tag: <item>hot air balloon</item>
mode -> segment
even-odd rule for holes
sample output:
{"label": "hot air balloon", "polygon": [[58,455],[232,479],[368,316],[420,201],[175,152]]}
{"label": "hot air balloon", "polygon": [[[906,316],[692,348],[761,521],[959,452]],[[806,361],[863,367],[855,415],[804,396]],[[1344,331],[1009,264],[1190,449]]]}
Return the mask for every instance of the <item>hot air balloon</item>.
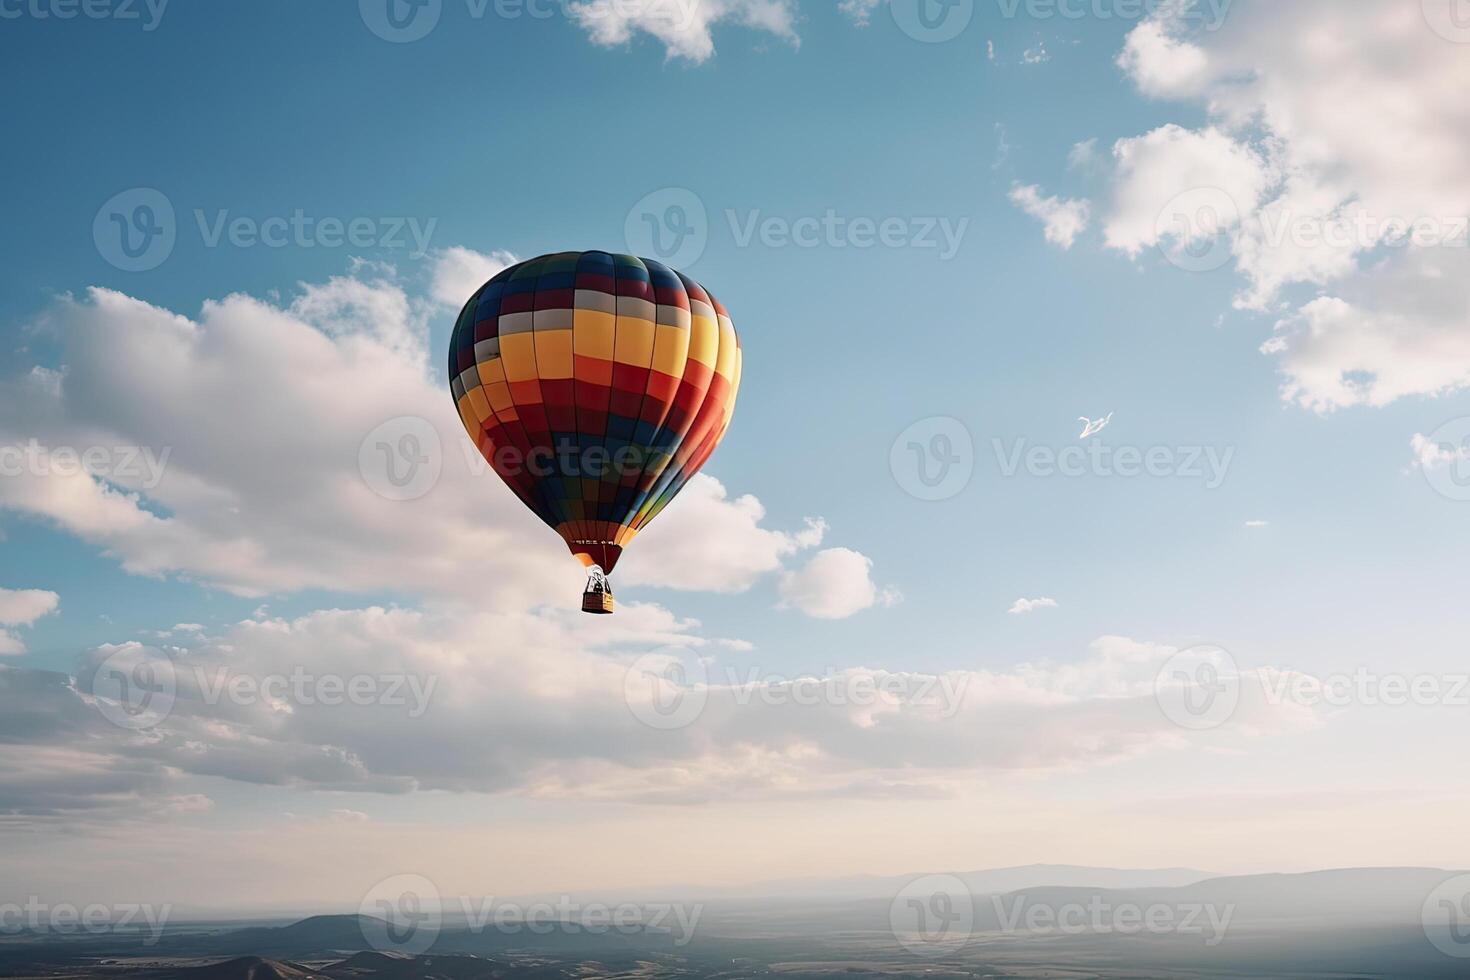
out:
{"label": "hot air balloon", "polygon": [[504,269],[471,296],[458,317],[449,348],[448,373],[455,404],[468,433],[490,465],[525,505],[558,534],[589,572],[582,607],[588,613],[612,613],[614,601],[608,579],[624,549],[702,467],[721,440],[731,420],[741,374],[742,351],[727,310],[699,283],[659,262],[630,255],[591,251],[544,255]]}

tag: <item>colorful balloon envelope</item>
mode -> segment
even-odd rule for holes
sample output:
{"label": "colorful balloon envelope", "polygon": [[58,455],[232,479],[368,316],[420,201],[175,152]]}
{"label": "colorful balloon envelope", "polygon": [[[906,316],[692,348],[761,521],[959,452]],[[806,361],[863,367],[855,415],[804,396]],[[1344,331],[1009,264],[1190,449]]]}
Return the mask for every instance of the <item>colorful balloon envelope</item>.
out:
{"label": "colorful balloon envelope", "polygon": [[741,345],[727,311],[710,292],[688,277],[654,260],[596,251],[549,254],[508,267],[471,295],[459,316],[450,342],[448,371],[452,393],[465,428],[495,472],[534,513],[559,534],[590,572],[582,608],[589,612],[612,612],[612,594],[606,578],[633,537],[663,510],[712,454],[730,423],[741,374]]}

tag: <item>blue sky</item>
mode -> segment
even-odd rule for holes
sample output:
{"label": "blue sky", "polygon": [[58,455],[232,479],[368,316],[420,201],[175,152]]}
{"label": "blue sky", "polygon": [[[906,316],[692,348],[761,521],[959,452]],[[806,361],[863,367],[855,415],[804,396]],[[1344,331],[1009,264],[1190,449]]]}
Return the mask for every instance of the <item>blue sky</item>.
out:
{"label": "blue sky", "polygon": [[[241,825],[350,812],[355,835],[492,813],[519,828],[559,819],[575,830],[607,818],[598,799],[635,827],[676,826],[683,803],[724,827],[753,817],[804,826],[780,788],[793,779],[865,802],[835,837],[851,843],[896,819],[933,830],[934,845],[880,859],[835,850],[799,870],[858,872],[1007,862],[994,850],[941,843],[970,793],[999,793],[1019,825],[1045,825],[1081,797],[1094,817],[1143,794],[1189,794],[1194,815],[1234,812],[1196,764],[1214,758],[1245,795],[1282,795],[1278,842],[1259,857],[1174,831],[1154,854],[1105,834],[1077,861],[1253,867],[1288,862],[1315,803],[1380,776],[1386,792],[1430,770],[1395,771],[1387,743],[1453,732],[1445,711],[1275,710],[1206,744],[1110,712],[1129,697],[1151,705],[1155,660],[1202,642],[1221,644],[1241,670],[1452,672],[1463,660],[1464,452],[1455,420],[1470,416],[1463,226],[1457,246],[1393,248],[1375,231],[1340,248],[1269,241],[1271,213],[1321,224],[1424,219],[1452,229],[1470,208],[1470,187],[1446,147],[1462,145],[1468,123],[1440,80],[1467,71],[1467,49],[1425,13],[1369,3],[1350,18],[1237,1],[1217,31],[1173,10],[1123,17],[1099,1],[1074,18],[978,0],[958,37],[930,44],[904,34],[907,6],[747,1],[508,15],[447,0],[424,38],[395,44],[373,33],[365,4],[167,5],[158,21],[40,17],[31,6],[0,24],[11,98],[4,111],[9,229],[0,246],[6,444],[169,446],[167,476],[114,513],[101,483],[3,479],[0,588],[55,593],[54,610],[9,612],[7,669],[87,675],[119,643],[230,666],[338,663],[354,646],[323,613],[384,607],[427,620],[381,641],[382,664],[412,670],[407,647],[474,635],[474,616],[499,617],[511,638],[482,671],[539,671],[532,658],[568,659],[527,691],[573,688],[673,639],[687,661],[781,676],[857,669],[976,677],[1050,693],[975,711],[1025,733],[1025,703],[1071,702],[1084,719],[997,761],[985,746],[1011,740],[985,727],[892,732],[891,745],[840,749],[857,722],[821,710],[768,737],[735,722],[664,750],[752,788],[744,798],[665,800],[657,741],[598,725],[540,728],[534,714],[497,736],[541,746],[520,777],[382,759],[356,723],[285,733],[246,715],[216,719],[244,735],[357,758],[356,784],[238,759],[197,768],[157,755],[126,799],[88,788],[82,765],[64,804],[18,775],[0,802],[24,827],[129,826],[153,793],[188,801],[165,818],[202,841]],[[453,420],[440,366],[459,286],[510,256],[580,248],[629,249],[647,196],[702,207],[691,274],[721,296],[743,337],[746,373],[734,423],[693,503],[618,586],[626,632],[598,639],[567,613],[580,583],[576,567],[494,480],[448,477],[419,501],[368,500],[354,462],[369,425],[403,414]],[[972,441],[973,478],[947,500],[917,500],[889,460],[899,433],[957,418]],[[1005,474],[1002,457],[1019,446],[1229,460],[1218,477]],[[158,190],[174,211],[175,246],[155,268],[126,272],[93,227],[116,194],[130,212],[138,187]],[[372,245],[209,243],[218,222],[297,214],[369,223]],[[1187,271],[1170,217],[1197,218],[1200,189],[1222,192],[1236,210],[1209,271]],[[1444,834],[1459,799],[1415,848],[1369,854],[1321,844],[1307,864],[1470,861]],[[742,876],[730,855],[698,864],[610,862],[588,874],[601,882]],[[602,752],[572,747],[600,738],[630,746],[613,781],[582,797],[566,788]],[[849,231],[808,248],[740,230],[831,215]],[[312,378],[337,386],[330,423],[269,407],[316,403]],[[274,621],[302,634],[297,652],[244,650]],[[11,736],[16,752],[69,751],[41,724]],[[893,223],[895,244],[853,247],[851,222]],[[437,646],[433,669],[462,691],[480,688]],[[523,888],[579,885],[571,858],[563,880],[510,873]],[[442,426],[446,470],[462,465],[461,434]],[[1375,108],[1356,121],[1329,109],[1347,99]],[[1098,667],[1106,636],[1134,651]],[[1085,443],[1078,419],[1113,418]],[[453,712],[419,744],[453,736]],[[233,432],[228,399],[252,404]],[[1320,779],[1271,766],[1296,757]],[[324,899],[362,886],[331,878]],[[1041,834],[1021,850],[1052,859]],[[341,367],[311,374],[324,349]]]}

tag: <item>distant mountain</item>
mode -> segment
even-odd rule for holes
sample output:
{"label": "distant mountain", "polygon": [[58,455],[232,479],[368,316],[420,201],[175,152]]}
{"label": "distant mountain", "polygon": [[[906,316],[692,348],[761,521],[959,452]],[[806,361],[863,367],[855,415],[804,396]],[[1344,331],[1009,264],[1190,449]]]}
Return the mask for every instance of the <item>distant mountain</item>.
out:
{"label": "distant mountain", "polygon": [[1213,873],[1187,868],[1172,868],[1135,870],[1062,865],[1032,865],[1011,868],[961,873],[956,876],[968,886],[972,894],[990,894],[1014,891],[1019,889],[1065,884],[1081,887],[1114,889],[1180,887],[1215,877]]}
{"label": "distant mountain", "polygon": [[1407,867],[1344,869],[1294,874],[1269,874],[1212,878],[1175,891],[1173,898],[1236,906],[1239,921],[1261,920],[1285,923],[1325,918],[1337,922],[1359,920],[1421,922],[1423,902],[1438,885],[1461,872],[1440,869]]}
{"label": "distant mountain", "polygon": [[[1458,932],[1432,937],[1422,924],[1423,903],[1456,872],[1429,868],[1374,868],[1205,878],[1181,884],[1112,888],[1078,882],[1155,881],[1198,874],[1182,869],[1139,871],[1043,866],[955,874],[973,892],[969,905],[900,893],[916,875],[800,883],[823,897],[808,898],[794,884],[778,897],[733,895],[708,899],[681,945],[669,932],[651,928],[598,934],[573,924],[540,930],[502,921],[475,928],[445,925],[427,952],[413,956],[371,949],[386,923],[357,915],[314,916],[282,927],[173,934],[146,948],[137,935],[10,939],[0,945],[0,976],[98,978],[117,980],[731,980],[745,975],[796,980],[889,980],[922,972],[931,980],[980,976],[1104,978],[1108,980],[1263,980],[1347,980],[1464,980],[1470,973],[1445,939],[1461,944]],[[935,937],[902,930],[894,913],[912,911],[911,897],[945,926]],[[1019,880],[1028,886],[1007,891],[1004,886]],[[916,953],[915,943],[938,943]]]}
{"label": "distant mountain", "polygon": [[[1065,887],[1028,889],[975,901],[972,928],[989,952],[1043,948],[1059,962],[1094,962],[1125,954],[1135,976],[1197,976],[1196,970],[1209,970],[1211,976],[1252,977],[1398,977],[1418,979],[1470,976],[1465,963],[1430,945],[1423,923],[1424,903],[1439,885],[1459,872],[1424,868],[1365,868],[1306,873],[1219,877],[1176,888],[1119,890]],[[1041,911],[1041,929],[1028,924],[1028,914]],[[1150,913],[1161,916],[1159,929],[1146,928]],[[1081,927],[1068,930],[1056,924],[1070,921]]]}
{"label": "distant mountain", "polygon": [[1066,865],[1037,864],[996,869],[960,872],[920,871],[894,876],[860,876],[774,880],[734,886],[671,886],[655,889],[639,889],[619,894],[617,901],[681,898],[712,901],[753,899],[854,901],[863,899],[890,898],[916,878],[929,874],[943,874],[960,879],[974,895],[995,894],[1040,887],[1065,886],[1115,889],[1177,887],[1216,877],[1215,873],[1188,868],[1122,869]]}
{"label": "distant mountain", "polygon": [[[697,964],[717,972],[753,956],[773,964],[812,959],[842,964],[855,958],[908,957],[904,937],[893,932],[896,901],[920,874],[751,885],[682,899],[665,890],[642,898],[627,893],[611,898],[615,903],[676,902],[688,928],[682,935],[650,924],[625,930],[583,928],[574,911],[565,927],[534,928],[518,921],[442,922],[422,956],[373,951],[392,948],[381,919],[356,915],[319,915],[284,926],[176,932],[145,948],[139,935],[19,940],[0,945],[0,975],[42,975],[35,963],[74,968],[108,957],[146,955],[162,962],[219,960],[211,965],[152,973],[168,980],[589,980],[599,972],[621,977],[644,970],[643,964]],[[1043,956],[1093,964],[1126,951],[1130,964],[1155,970],[1150,976],[1182,977],[1186,966],[1233,969],[1235,975],[1300,977],[1313,965],[1330,961],[1338,975],[1416,977],[1455,975],[1442,953],[1430,946],[1421,921],[1424,902],[1454,871],[1424,868],[1364,868],[1307,873],[1209,877],[1188,869],[1127,870],[1061,866],[1029,866],[949,875],[970,891],[972,906],[958,921],[974,952],[1019,963]],[[1179,928],[1139,931],[1139,910],[1158,912]],[[933,905],[952,919],[953,906]]]}
{"label": "distant mountain", "polygon": [[1330,917],[1337,919],[1365,916],[1380,920],[1394,912],[1397,918],[1418,921],[1424,900],[1440,883],[1460,872],[1426,868],[1363,868],[1291,874],[1271,874],[1217,877],[1174,888],[1117,889],[1059,886],[1018,890],[1007,895],[1027,895],[1050,903],[1073,902],[1095,895],[1121,900],[1179,903],[1185,902],[1231,905],[1255,918],[1280,921]]}
{"label": "distant mountain", "polygon": [[[1023,942],[1046,936],[1027,924],[1054,922],[1059,915],[1090,924],[1098,916],[1105,925],[1116,910],[1125,926],[1134,909],[1153,910],[1192,930],[1194,936],[1205,927],[1239,930],[1280,929],[1305,932],[1362,926],[1407,928],[1422,940],[1421,917],[1423,904],[1434,889],[1457,872],[1422,868],[1386,868],[1208,878],[1181,886],[1153,888],[1115,888],[1045,884],[1003,892],[992,887],[1005,876],[953,876],[971,881],[971,908],[964,916],[965,930],[977,935],[1003,933]],[[883,935],[889,931],[900,884],[914,879],[892,879],[887,894],[850,898],[784,896],[780,898],[713,900],[703,909],[695,945],[755,938],[798,943],[803,937],[845,934]]]}

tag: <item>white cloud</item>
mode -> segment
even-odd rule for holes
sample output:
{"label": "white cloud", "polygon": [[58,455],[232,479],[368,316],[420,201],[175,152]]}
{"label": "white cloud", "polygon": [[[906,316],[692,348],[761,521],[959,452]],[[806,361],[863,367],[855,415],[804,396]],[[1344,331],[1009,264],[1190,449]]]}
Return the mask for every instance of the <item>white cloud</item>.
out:
{"label": "white cloud", "polygon": [[60,598],[58,594],[50,591],[33,589],[15,590],[0,588],[0,625],[17,626],[30,625],[38,619],[55,611],[59,604]]}
{"label": "white cloud", "polygon": [[[0,505],[42,517],[118,556],[127,570],[142,575],[182,574],[247,596],[314,588],[347,591],[405,587],[414,591],[453,592],[466,567],[476,566],[523,600],[545,597],[557,573],[553,547],[536,547],[534,519],[524,520],[487,477],[475,478],[459,449],[463,431],[409,326],[409,299],[395,285],[332,280],[283,309],[238,294],[207,303],[196,322],[109,290],[93,289],[85,301],[63,300],[48,318],[64,350],[65,366],[54,394],[22,381],[4,384],[0,433],[56,445],[130,445],[172,450],[162,479],[150,490],[130,478],[105,482],[87,473],[30,473],[0,486]],[[358,468],[359,449],[377,426],[399,417],[423,418],[438,436],[445,469],[439,484],[420,500],[398,502],[377,494]]]}
{"label": "white cloud", "polygon": [[798,609],[810,616],[825,619],[843,619],[876,605],[890,605],[898,601],[899,595],[891,589],[881,589],[871,580],[872,560],[860,553],[846,548],[829,548],[818,552],[801,568],[786,572],[781,579],[780,592],[784,604]]}
{"label": "white cloud", "polygon": [[[1463,289],[1433,288],[1432,277],[1465,274],[1465,219],[1470,213],[1470,170],[1464,166],[1463,148],[1470,140],[1469,63],[1458,46],[1432,30],[1420,5],[1299,0],[1289,4],[1237,5],[1215,31],[1189,31],[1186,5],[1169,7],[1131,30],[1118,63],[1145,95],[1193,102],[1209,111],[1211,125],[1196,132],[1165,126],[1173,135],[1147,170],[1120,158],[1118,204],[1108,222],[1108,243],[1134,254],[1159,238],[1148,230],[1173,192],[1215,186],[1233,196],[1240,218],[1227,229],[1237,270],[1247,281],[1236,305],[1258,311],[1281,309],[1285,290],[1304,283],[1323,293],[1283,320],[1277,336],[1265,349],[1282,367],[1284,398],[1323,412],[1350,405],[1384,405],[1405,396],[1434,394],[1470,386],[1464,343],[1470,316]],[[1187,149],[1209,145],[1213,164]],[[1135,147],[1155,134],[1119,142],[1120,147]],[[1163,215],[1163,226],[1192,216]],[[1427,304],[1421,290],[1437,294]]]}
{"label": "white cloud", "polygon": [[1261,347],[1264,353],[1277,356],[1286,377],[1282,397],[1319,412],[1357,405],[1383,406],[1405,396],[1442,394],[1470,386],[1470,293],[1464,288],[1470,274],[1470,252],[1443,251],[1411,256],[1405,262],[1359,274],[1341,290],[1342,296],[1319,296],[1277,323],[1275,335]]}
{"label": "white cloud", "polygon": [[1195,198],[1201,190],[1222,192],[1234,205],[1236,215],[1217,208],[1224,229],[1237,224],[1241,215],[1254,210],[1269,181],[1265,162],[1252,148],[1213,128],[1195,132],[1170,123],[1139,137],[1119,140],[1114,147],[1116,173],[1112,205],[1104,224],[1106,244],[1136,257],[1144,248],[1156,246],[1169,237],[1186,242],[1197,234],[1215,231],[1214,223],[1202,221],[1197,211],[1201,202]]}
{"label": "white cloud", "polygon": [[1257,209],[1238,212],[1244,216],[1231,244],[1237,270],[1245,276],[1249,285],[1236,296],[1236,307],[1263,312],[1278,305],[1282,290],[1295,283],[1325,284],[1342,278],[1356,269],[1356,255],[1372,245],[1368,233],[1353,229],[1358,212],[1345,205],[1340,189],[1318,186],[1293,174],[1275,189],[1275,196]]}
{"label": "white cloud", "polygon": [[[287,310],[299,322],[308,324],[329,337],[361,342],[369,341],[385,349],[387,354],[408,364],[417,364],[423,360],[427,346],[427,306],[412,299],[392,282],[393,270],[355,262],[353,275],[332,277],[324,284],[303,283],[297,296]],[[363,272],[375,273],[372,278],[360,277]],[[225,299],[225,305],[238,297]],[[206,304],[206,317],[211,304]]]}
{"label": "white cloud", "polygon": [[1421,433],[1416,433],[1411,439],[1411,446],[1414,456],[1413,465],[1427,472],[1461,464],[1470,463],[1470,445],[1456,446],[1439,442]]}
{"label": "white cloud", "polygon": [[1173,19],[1167,16],[1143,21],[1127,35],[1123,49],[1116,62],[1134,81],[1142,92],[1150,96],[1180,98],[1199,92],[1207,80],[1210,67],[1209,57],[1203,49],[1177,36]]}
{"label": "white cloud", "polygon": [[[55,611],[59,604],[59,596],[53,592],[42,590],[13,590],[0,588],[0,626],[29,626],[38,619]],[[26,652],[26,646],[20,637],[12,630],[0,629],[0,656],[22,654]]]}
{"label": "white cloud", "polygon": [[1043,196],[1040,188],[1035,185],[1016,185],[1009,194],[1010,200],[1027,214],[1043,222],[1045,240],[1064,249],[1070,249],[1079,234],[1086,230],[1089,222],[1090,204],[1087,200],[1074,200],[1051,196]]}
{"label": "white cloud", "polygon": [[474,292],[505,268],[518,262],[518,258],[509,252],[497,250],[487,255],[464,247],[454,246],[434,252],[431,273],[430,294],[437,303],[456,310],[460,309]]}
{"label": "white cloud", "polygon": [[762,576],[780,569],[784,558],[820,543],[827,527],[820,520],[810,520],[802,531],[786,532],[764,528],[765,508],[756,497],[747,494],[731,499],[722,482],[702,472],[691,479],[680,493],[677,507],[667,508],[635,541],[617,567],[617,579],[629,585],[646,585],[693,591],[742,592]]}
{"label": "white cloud", "polygon": [[1040,609],[1048,609],[1057,608],[1058,604],[1055,599],[1047,597],[1039,597],[1037,598],[1020,598],[1008,609],[1008,613],[1014,615],[1022,615],[1031,613]]}
{"label": "white cloud", "polygon": [[1269,526],[1269,522],[1265,520],[1248,520],[1243,523],[1243,527],[1250,529],[1257,529]]}
{"label": "white cloud", "polygon": [[[462,597],[510,608],[578,600],[583,574],[562,543],[503,486],[467,441],[445,386],[428,363],[426,325],[431,302],[408,295],[383,269],[371,268],[367,279],[342,277],[303,286],[298,298],[283,307],[238,294],[207,303],[193,320],[107,289],[60,301],[42,320],[62,351],[63,367],[0,378],[0,443],[37,440],[44,446],[140,446],[160,462],[157,474],[34,469],[0,483],[0,506],[45,520],[105,550],[136,575],[189,577],[246,596],[309,590]],[[811,529],[789,532],[764,527],[763,505],[749,495],[729,499],[722,484],[701,475],[630,550],[618,582],[739,592],[821,537]],[[399,466],[405,431],[428,467],[421,497],[390,500],[386,466]]]}
{"label": "white cloud", "polygon": [[[568,12],[596,45],[617,46],[628,44],[636,33],[646,33],[664,44],[667,59],[680,58],[702,64],[715,54],[712,31],[715,24],[728,23],[770,33],[794,45],[799,43],[794,27],[795,7],[787,0],[634,0],[582,0],[568,4]],[[846,11],[860,22],[866,18],[870,5],[859,4]]]}
{"label": "white cloud", "polygon": [[[577,613],[549,616],[458,608],[434,613],[391,609],[323,610],[290,620],[245,621],[180,649],[110,645],[92,652],[74,680],[49,672],[0,668],[0,812],[37,815],[145,813],[164,807],[209,805],[199,794],[199,777],[259,785],[389,794],[434,790],[664,803],[826,796],[948,794],[986,771],[1041,771],[1097,765],[1153,750],[1286,732],[1322,722],[1316,709],[1269,703],[1257,674],[1242,677],[1240,707],[1220,730],[1193,736],[1171,724],[1154,699],[1155,676],[1175,649],[1116,637],[1103,637],[1075,662],[934,675],[838,665],[798,683],[781,662],[768,672],[742,652],[727,662],[684,621],[657,607],[636,604],[593,630]],[[156,727],[130,732],[105,721],[90,693],[99,663],[125,650],[176,682],[172,710]],[[645,684],[651,670],[664,690],[671,685],[698,708],[680,728],[649,728],[636,715],[659,692]],[[675,661],[684,665],[682,680],[659,670]]]}

